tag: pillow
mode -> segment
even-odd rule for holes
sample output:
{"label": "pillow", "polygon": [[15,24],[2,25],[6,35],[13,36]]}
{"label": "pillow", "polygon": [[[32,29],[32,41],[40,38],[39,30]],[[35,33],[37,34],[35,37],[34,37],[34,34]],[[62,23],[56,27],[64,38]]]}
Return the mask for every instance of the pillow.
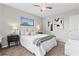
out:
{"label": "pillow", "polygon": [[21,31],[21,35],[28,35],[29,32],[23,31]]}
{"label": "pillow", "polygon": [[29,32],[25,32],[25,35],[29,35]]}
{"label": "pillow", "polygon": [[36,35],[38,33],[36,32],[31,32],[31,35]]}

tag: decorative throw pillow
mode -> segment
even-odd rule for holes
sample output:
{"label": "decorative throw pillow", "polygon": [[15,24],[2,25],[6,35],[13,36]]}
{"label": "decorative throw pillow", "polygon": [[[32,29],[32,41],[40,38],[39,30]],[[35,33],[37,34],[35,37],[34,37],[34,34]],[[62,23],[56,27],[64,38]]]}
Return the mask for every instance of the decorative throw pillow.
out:
{"label": "decorative throw pillow", "polygon": [[34,32],[31,32],[31,35],[36,35],[38,33]]}

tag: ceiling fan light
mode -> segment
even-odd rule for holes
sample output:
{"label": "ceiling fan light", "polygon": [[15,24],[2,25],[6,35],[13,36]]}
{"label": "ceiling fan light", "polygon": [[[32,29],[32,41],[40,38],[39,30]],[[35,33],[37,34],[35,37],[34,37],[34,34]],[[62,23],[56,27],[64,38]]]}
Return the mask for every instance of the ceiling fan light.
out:
{"label": "ceiling fan light", "polygon": [[40,8],[44,11],[47,9],[44,7]]}

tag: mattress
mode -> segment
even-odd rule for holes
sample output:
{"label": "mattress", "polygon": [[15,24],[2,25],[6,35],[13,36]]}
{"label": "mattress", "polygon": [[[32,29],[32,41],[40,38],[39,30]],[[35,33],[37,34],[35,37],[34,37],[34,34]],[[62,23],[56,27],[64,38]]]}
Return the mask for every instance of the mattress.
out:
{"label": "mattress", "polygon": [[46,51],[47,52],[55,46],[57,45],[56,38],[52,38],[52,39],[47,41],[43,43],[42,43],[40,47],[42,48],[43,52],[40,51],[41,49],[35,45],[34,46],[33,42],[35,39],[43,37],[48,36],[47,34],[36,34],[38,35],[33,35],[29,36],[23,35],[21,37],[21,41],[20,39],[22,46],[23,46],[31,52],[36,54],[37,55],[45,55]]}

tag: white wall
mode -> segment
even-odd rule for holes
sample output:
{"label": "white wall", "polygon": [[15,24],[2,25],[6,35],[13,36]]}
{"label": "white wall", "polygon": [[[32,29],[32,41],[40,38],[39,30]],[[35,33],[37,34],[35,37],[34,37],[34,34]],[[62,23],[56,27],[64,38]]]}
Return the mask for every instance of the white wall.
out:
{"label": "white wall", "polygon": [[[71,11],[61,14],[47,17],[43,19],[43,32],[48,34],[52,34],[56,35],[57,39],[57,40],[65,42],[68,40],[69,36],[69,16],[79,14],[79,9],[76,9]],[[64,26],[63,24],[64,28],[65,29],[58,30],[60,29],[56,30],[54,28],[54,31],[50,31],[48,25],[48,21],[53,22],[53,20],[56,18],[63,18],[64,22]]]}
{"label": "white wall", "polygon": [[[58,30],[60,29],[56,30],[53,28],[55,30],[51,31],[50,30],[49,28],[51,27],[48,27],[48,21],[52,22],[55,18],[58,18],[56,17],[47,17],[49,18],[45,18],[43,21],[43,32],[47,34],[52,34],[56,35],[58,40],[60,41],[66,41],[66,40],[68,33],[67,34],[68,30],[68,23],[69,17],[64,17],[64,29]],[[57,17],[62,18],[60,16]],[[64,39],[65,40],[63,40],[63,39]]]}
{"label": "white wall", "polygon": [[[20,17],[23,16],[29,18],[34,19],[34,26],[40,25],[41,30],[42,32],[42,18],[35,16],[25,12],[19,10],[5,5],[1,4],[0,5],[0,35],[1,33],[4,37],[2,44],[3,46],[7,45],[7,39],[5,38],[9,32],[11,28],[9,24],[14,24],[18,25],[19,23]],[[31,28],[33,26],[28,26]]]}

